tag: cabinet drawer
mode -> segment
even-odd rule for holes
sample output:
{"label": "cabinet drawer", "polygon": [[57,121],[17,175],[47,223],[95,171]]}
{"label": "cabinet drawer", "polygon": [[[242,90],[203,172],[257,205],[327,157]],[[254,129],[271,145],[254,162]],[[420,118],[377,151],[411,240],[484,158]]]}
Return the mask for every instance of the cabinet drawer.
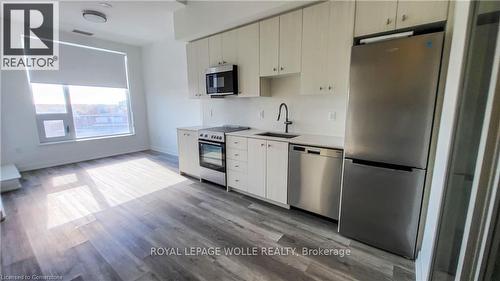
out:
{"label": "cabinet drawer", "polygon": [[247,163],[245,162],[235,160],[231,159],[228,159],[227,162],[227,169],[247,174]]}
{"label": "cabinet drawer", "polygon": [[226,144],[228,148],[233,148],[243,150],[247,150],[247,138],[243,137],[228,136]]}
{"label": "cabinet drawer", "polygon": [[239,189],[245,191],[247,190],[247,176],[246,174],[230,170],[229,170],[227,174],[227,182],[228,186],[234,188]]}
{"label": "cabinet drawer", "polygon": [[241,161],[246,161],[247,159],[247,150],[243,150],[231,148],[228,148],[226,154],[226,158],[229,159]]}

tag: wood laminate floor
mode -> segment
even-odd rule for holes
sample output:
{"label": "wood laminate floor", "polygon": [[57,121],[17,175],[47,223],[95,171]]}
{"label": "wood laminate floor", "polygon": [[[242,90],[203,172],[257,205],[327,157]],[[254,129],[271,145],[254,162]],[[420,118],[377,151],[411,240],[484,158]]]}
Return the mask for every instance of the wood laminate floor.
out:
{"label": "wood laminate floor", "polygon": [[[232,192],[178,175],[176,158],[153,152],[140,152],[23,173],[22,189],[2,194],[7,218],[1,225],[1,275],[6,276],[60,276],[60,280],[270,280],[414,280],[413,262],[345,238],[336,233],[336,223],[296,210],[287,210]],[[339,256],[303,255],[302,248],[313,250],[324,249],[350,251],[350,255]],[[151,255],[151,248],[160,249],[180,252],[167,255]],[[197,251],[221,250],[221,254],[205,253],[187,256],[185,251]],[[284,251],[296,248],[298,255]],[[225,254],[223,250],[234,250],[233,255]],[[238,249],[249,255],[236,255]],[[261,254],[265,248],[268,255]],[[258,255],[251,255],[257,249]]]}

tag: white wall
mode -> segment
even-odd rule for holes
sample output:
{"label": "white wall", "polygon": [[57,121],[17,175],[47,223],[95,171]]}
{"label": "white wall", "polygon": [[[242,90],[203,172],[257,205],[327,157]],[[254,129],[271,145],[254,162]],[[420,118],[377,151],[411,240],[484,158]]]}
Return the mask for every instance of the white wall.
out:
{"label": "white wall", "polygon": [[182,126],[201,125],[201,113],[199,100],[192,99],[188,99],[187,70],[186,54],[185,47],[186,43],[173,40],[173,29],[165,32],[170,32],[171,36],[160,42],[143,47],[143,70],[145,89],[147,100],[148,123],[149,129],[151,149],[175,155],[177,155],[177,141],[176,128]]}
{"label": "white wall", "polygon": [[129,75],[130,93],[135,129],[135,135],[130,136],[109,138],[53,144],[40,145],[36,127],[34,107],[25,71],[1,71],[1,163],[15,163],[20,170],[28,170],[91,159],[135,151],[149,149],[145,99],[143,90],[141,48],[65,33],[59,38],[64,41],[119,51],[127,53]]}
{"label": "white wall", "polygon": [[[273,79],[271,83],[271,97],[245,98],[233,98],[229,97],[222,99],[212,99],[202,100],[203,120],[203,125],[216,125],[227,124],[244,125],[265,130],[284,131],[284,115],[280,121],[277,121],[278,110],[280,103],[284,102],[288,105],[289,113],[289,119],[294,123],[288,127],[290,132],[314,134],[337,136],[344,136],[346,111],[347,93],[341,94],[309,96],[299,95],[300,82],[299,75]],[[260,118],[259,113],[264,110],[264,118]],[[335,120],[330,120],[330,115],[335,115]]]}
{"label": "white wall", "polygon": [[189,41],[195,39],[216,33],[267,17],[311,3],[316,2],[311,0],[299,1],[264,1],[188,1],[185,7],[175,11],[174,14],[175,38],[179,40]]}
{"label": "white wall", "polygon": [[431,268],[438,229],[438,225],[441,213],[441,206],[444,193],[449,161],[452,146],[454,127],[454,122],[457,112],[457,101],[461,86],[462,73],[465,62],[464,58],[467,42],[468,16],[471,3],[468,1],[457,1],[455,4],[455,12],[454,16],[452,41],[446,84],[437,143],[435,162],[432,174],[432,180],[425,226],[421,249],[415,262],[416,272],[416,280],[429,280],[432,268]]}

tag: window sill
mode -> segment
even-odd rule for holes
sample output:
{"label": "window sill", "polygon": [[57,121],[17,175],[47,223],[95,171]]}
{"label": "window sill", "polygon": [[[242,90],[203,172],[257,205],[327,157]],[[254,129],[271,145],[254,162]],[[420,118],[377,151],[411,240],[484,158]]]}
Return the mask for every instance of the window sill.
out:
{"label": "window sill", "polygon": [[107,136],[93,137],[77,139],[67,140],[62,141],[44,142],[43,143],[39,142],[39,146],[44,146],[57,144],[72,143],[76,143],[81,142],[98,140],[125,137],[135,136],[135,133],[128,133],[126,134],[113,135]]}

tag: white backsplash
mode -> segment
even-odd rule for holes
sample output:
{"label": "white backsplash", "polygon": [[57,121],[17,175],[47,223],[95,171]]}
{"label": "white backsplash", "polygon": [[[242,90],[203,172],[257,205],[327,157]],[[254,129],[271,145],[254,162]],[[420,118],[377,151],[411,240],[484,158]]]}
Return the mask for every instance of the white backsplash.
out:
{"label": "white backsplash", "polygon": [[277,121],[279,103],[285,102],[289,110],[289,120],[293,122],[289,127],[289,132],[338,136],[344,137],[347,93],[337,93],[330,95],[317,95],[309,96],[299,95],[300,85],[300,79],[298,75],[272,79],[271,86],[271,97],[243,98],[228,97],[217,99],[208,99],[202,100],[203,125],[212,126],[227,124],[247,126],[259,129],[275,131],[284,131],[284,108],[281,121]]}

